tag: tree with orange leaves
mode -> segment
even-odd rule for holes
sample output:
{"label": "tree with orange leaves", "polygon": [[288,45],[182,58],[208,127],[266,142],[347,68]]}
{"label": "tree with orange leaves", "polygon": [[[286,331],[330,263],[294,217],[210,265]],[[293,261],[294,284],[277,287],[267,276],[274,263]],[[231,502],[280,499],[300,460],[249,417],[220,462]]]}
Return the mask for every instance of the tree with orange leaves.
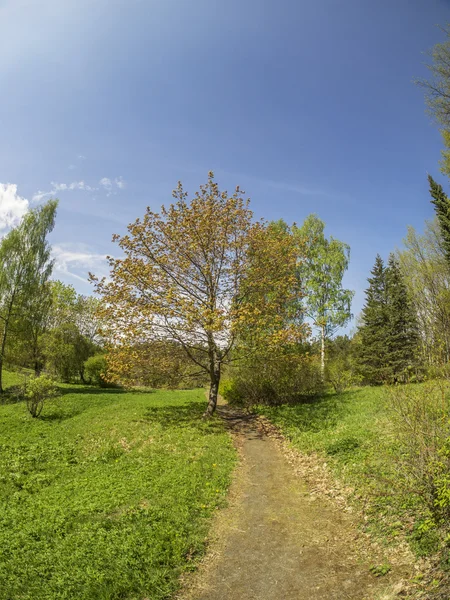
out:
{"label": "tree with orange leaves", "polygon": [[296,268],[298,261],[298,246],[291,233],[261,222],[255,222],[248,203],[238,186],[232,195],[220,191],[211,171],[207,181],[190,201],[180,182],[173,194],[176,202],[156,213],[147,208],[144,217],[129,225],[127,236],[113,236],[124,254],[123,258],[109,258],[110,280],[91,277],[102,299],[100,316],[105,326],[104,333],[110,341],[109,371],[118,381],[137,357],[140,345],[158,340],[176,342],[196,366],[207,373],[210,384],[208,404],[205,417],[215,412],[222,366],[232,358],[232,349],[239,337],[252,338],[252,344],[246,344],[247,352],[259,352],[257,348],[275,346],[304,337],[304,329],[297,311],[299,290]]}

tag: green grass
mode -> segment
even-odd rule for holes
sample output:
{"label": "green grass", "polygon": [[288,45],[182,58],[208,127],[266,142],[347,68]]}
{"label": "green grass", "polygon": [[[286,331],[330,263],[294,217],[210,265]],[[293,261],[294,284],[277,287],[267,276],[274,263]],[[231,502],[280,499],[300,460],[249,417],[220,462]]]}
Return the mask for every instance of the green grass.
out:
{"label": "green grass", "polygon": [[345,485],[350,494],[350,499],[362,508],[366,518],[365,529],[379,535],[386,541],[404,533],[414,542],[414,521],[420,518],[424,508],[419,498],[407,492],[398,485],[399,479],[398,459],[400,450],[386,405],[385,389],[378,387],[366,387],[337,394],[329,394],[304,404],[276,407],[259,407],[259,411],[280,427],[283,433],[299,451],[307,454],[316,453],[325,458],[327,464],[338,480]]}
{"label": "green grass", "polygon": [[15,372],[3,371],[3,385],[6,390],[11,387],[23,384],[24,380],[25,380],[24,375]]}
{"label": "green grass", "polygon": [[[206,423],[200,419],[206,399],[203,390],[136,393],[76,386],[61,386],[62,396],[47,403],[40,419],[31,419],[23,403],[0,405],[0,600],[74,599],[79,600],[149,599],[158,600],[169,597],[177,587],[178,579],[183,570],[192,568],[204,548],[204,542],[212,514],[224,501],[235,461],[235,453],[229,436],[218,419]],[[10,385],[18,383],[12,375],[6,375]]]}

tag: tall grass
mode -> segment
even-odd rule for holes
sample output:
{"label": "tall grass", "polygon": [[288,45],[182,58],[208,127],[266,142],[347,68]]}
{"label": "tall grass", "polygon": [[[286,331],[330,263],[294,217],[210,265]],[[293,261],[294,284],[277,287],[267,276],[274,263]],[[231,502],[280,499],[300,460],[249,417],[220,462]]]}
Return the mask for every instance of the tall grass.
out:
{"label": "tall grass", "polygon": [[[437,486],[440,490],[440,502],[446,502],[449,486],[448,452],[446,442],[449,421],[448,394],[434,384],[416,384],[389,389],[384,387],[366,387],[323,396],[306,403],[276,407],[260,407],[259,411],[280,427],[284,434],[299,451],[309,454],[315,453],[324,458],[337,479],[347,488],[350,501],[360,506],[365,515],[364,528],[380,536],[385,541],[404,534],[418,555],[431,554],[439,549],[441,536],[438,524],[430,520],[437,511],[432,510],[438,497]],[[435,487],[430,497],[430,485]]]}

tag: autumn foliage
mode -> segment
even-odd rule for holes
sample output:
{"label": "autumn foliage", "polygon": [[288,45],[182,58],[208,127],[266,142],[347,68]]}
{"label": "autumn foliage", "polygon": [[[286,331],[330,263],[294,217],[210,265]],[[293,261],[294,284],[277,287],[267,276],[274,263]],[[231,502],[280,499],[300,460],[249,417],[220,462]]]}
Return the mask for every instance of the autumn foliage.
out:
{"label": "autumn foliage", "polygon": [[127,236],[114,236],[124,257],[109,259],[111,274],[109,279],[98,280],[91,275],[103,300],[100,311],[105,327],[104,334],[110,343],[109,364],[110,377],[123,381],[139,359],[139,352],[143,345],[158,342],[171,342],[181,347],[196,369],[207,373],[210,389],[207,415],[215,410],[222,367],[227,361],[232,360],[233,348],[238,340],[245,339],[247,353],[303,339],[304,333],[298,300],[300,292],[296,268],[299,250],[290,232],[261,221],[255,222],[251,211],[239,188],[231,195],[220,191],[211,172],[207,181],[190,201],[180,182],[173,194],[175,202],[157,213],[148,208],[143,218],[129,225]]}

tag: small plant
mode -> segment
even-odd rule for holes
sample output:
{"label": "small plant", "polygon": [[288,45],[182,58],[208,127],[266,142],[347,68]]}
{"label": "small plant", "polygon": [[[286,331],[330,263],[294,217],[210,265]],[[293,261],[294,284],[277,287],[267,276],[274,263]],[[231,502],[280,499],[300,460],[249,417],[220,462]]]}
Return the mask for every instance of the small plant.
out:
{"label": "small plant", "polygon": [[388,574],[391,570],[392,566],[386,563],[385,564],[377,565],[372,565],[369,569],[371,573],[377,577],[384,576]]}
{"label": "small plant", "polygon": [[440,542],[440,533],[438,525],[432,518],[425,518],[415,523],[414,527],[411,534],[411,544],[416,554],[423,557],[431,555],[439,550]]}
{"label": "small plant", "polygon": [[57,389],[53,380],[46,375],[40,375],[42,376],[30,378],[28,382],[25,395],[26,397],[27,408],[30,414],[34,418],[39,417],[42,411],[45,401],[56,396],[57,394]]}
{"label": "small plant", "polygon": [[335,442],[330,444],[326,447],[326,451],[328,455],[334,455],[339,454],[350,453],[357,449],[360,445],[360,441],[353,437],[347,437],[340,439]]}

